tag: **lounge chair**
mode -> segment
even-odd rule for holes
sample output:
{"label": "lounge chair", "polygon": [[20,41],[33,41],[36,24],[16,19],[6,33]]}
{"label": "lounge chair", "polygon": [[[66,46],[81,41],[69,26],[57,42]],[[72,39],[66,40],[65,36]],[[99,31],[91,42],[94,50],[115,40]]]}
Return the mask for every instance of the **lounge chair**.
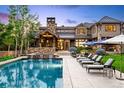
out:
{"label": "lounge chair", "polygon": [[100,64],[101,60],[102,60],[103,56],[99,55],[95,60],[84,60],[80,62],[82,65],[82,67],[85,63],[87,65],[88,64],[92,64],[96,65]]}
{"label": "lounge chair", "polygon": [[95,61],[98,56],[99,55],[93,55],[91,58],[79,59],[78,62],[87,61]]}
{"label": "lounge chair", "polygon": [[90,59],[92,57],[92,53],[91,53],[86,57],[77,57],[77,61],[79,61],[81,59]]}
{"label": "lounge chair", "polygon": [[105,68],[111,68],[114,61],[114,59],[110,58],[106,61],[107,62],[102,65],[87,65],[86,67],[86,71],[90,72],[90,70],[103,70]]}

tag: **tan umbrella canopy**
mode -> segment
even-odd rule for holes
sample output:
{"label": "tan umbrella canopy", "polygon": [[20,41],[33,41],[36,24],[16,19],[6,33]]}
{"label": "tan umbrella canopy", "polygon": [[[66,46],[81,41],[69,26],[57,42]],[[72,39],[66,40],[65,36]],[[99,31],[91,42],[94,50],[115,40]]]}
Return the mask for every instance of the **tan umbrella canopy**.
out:
{"label": "tan umbrella canopy", "polygon": [[103,42],[103,43],[112,44],[124,44],[124,35],[122,34],[117,36],[116,36],[112,38],[108,39],[104,41]]}
{"label": "tan umbrella canopy", "polygon": [[121,56],[120,69],[120,77],[117,79],[123,79],[122,76],[122,71],[121,73],[122,66],[121,68],[122,63],[121,65],[122,61],[122,46],[124,43],[124,35],[122,34],[117,36],[116,36],[112,38],[108,39],[104,41],[103,42],[103,43],[108,44],[119,44],[121,48]]}

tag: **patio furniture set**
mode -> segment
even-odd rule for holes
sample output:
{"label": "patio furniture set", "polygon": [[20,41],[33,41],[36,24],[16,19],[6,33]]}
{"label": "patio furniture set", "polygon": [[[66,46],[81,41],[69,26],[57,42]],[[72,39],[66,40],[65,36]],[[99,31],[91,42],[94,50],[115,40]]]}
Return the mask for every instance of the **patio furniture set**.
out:
{"label": "patio furniture set", "polygon": [[103,76],[108,76],[109,78],[113,77],[113,70],[114,72],[112,65],[114,63],[114,59],[110,58],[109,58],[103,65],[101,61],[103,57],[104,56],[100,55],[90,53],[87,57],[78,56],[76,59],[77,59],[77,63],[78,62],[84,67],[85,67],[87,72],[90,73],[92,69],[93,70],[100,70],[98,71],[102,70],[103,72]]}

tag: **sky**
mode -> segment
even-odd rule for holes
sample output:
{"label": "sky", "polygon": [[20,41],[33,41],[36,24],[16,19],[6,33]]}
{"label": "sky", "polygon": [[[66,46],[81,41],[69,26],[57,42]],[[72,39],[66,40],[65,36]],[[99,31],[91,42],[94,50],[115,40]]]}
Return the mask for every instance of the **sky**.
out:
{"label": "sky", "polygon": [[[80,23],[88,22],[93,23],[99,21],[102,17],[107,16],[108,16],[124,21],[124,6],[122,5],[108,5],[110,6],[104,5],[105,6],[99,5],[52,5],[54,6],[50,5],[49,6],[47,5],[30,5],[28,6],[31,14],[37,14],[39,16],[39,20],[42,25],[45,26],[46,26],[46,18],[49,17],[54,17],[56,18],[56,22],[58,26],[64,25],[69,26],[74,26]],[[0,5],[0,13],[3,13],[8,14],[8,7],[10,6],[4,5]],[[3,16],[2,18],[4,19]]]}

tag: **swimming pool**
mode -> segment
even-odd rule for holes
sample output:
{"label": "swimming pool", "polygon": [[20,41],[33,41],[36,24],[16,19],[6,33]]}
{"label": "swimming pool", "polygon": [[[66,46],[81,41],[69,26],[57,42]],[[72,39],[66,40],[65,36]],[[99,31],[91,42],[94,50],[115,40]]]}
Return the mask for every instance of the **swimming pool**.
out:
{"label": "swimming pool", "polygon": [[63,87],[63,75],[62,70],[63,68],[62,59],[23,59],[12,63],[4,65],[0,67],[0,87],[3,88],[59,88]]}

